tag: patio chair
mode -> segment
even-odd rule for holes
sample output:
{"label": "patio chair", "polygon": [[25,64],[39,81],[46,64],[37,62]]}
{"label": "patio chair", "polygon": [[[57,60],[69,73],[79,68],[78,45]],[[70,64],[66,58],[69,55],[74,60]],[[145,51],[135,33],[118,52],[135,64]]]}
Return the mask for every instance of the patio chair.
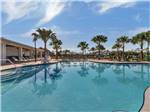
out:
{"label": "patio chair", "polygon": [[12,57],[12,59],[16,62],[20,62],[20,60],[15,57]]}

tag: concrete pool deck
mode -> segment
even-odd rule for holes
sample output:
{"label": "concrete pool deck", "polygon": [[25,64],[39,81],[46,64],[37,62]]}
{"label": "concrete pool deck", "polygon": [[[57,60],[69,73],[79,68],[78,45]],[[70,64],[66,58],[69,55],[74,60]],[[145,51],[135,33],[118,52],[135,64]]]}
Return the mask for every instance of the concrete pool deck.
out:
{"label": "concrete pool deck", "polygon": [[[21,67],[28,66],[37,65],[44,64],[40,61],[35,62],[31,61],[33,62],[20,63],[16,64],[4,65],[0,66],[0,71],[7,70],[7,69],[11,69]],[[47,63],[49,64],[56,63],[60,61],[61,60],[51,60]]]}
{"label": "concrete pool deck", "polygon": [[144,97],[144,103],[140,111],[141,112],[150,112],[150,87],[148,87],[145,92]]}

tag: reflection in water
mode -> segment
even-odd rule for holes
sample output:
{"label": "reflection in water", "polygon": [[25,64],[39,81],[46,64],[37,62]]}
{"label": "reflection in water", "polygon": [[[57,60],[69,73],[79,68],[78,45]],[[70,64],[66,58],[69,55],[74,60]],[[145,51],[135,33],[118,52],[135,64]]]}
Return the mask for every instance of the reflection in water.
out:
{"label": "reflection in water", "polygon": [[62,67],[62,68],[67,67],[71,67],[71,62],[69,61],[65,61],[60,63]]}
{"label": "reflection in water", "polygon": [[126,76],[126,70],[127,72],[126,68],[130,69],[131,68],[129,64],[123,64],[119,65],[121,64],[117,64],[113,66],[113,71],[116,75],[120,75],[122,76],[117,76],[118,83],[119,82],[123,84],[129,84],[131,82],[130,78]]}
{"label": "reflection in water", "polygon": [[[35,73],[36,74],[43,70],[43,67],[41,66],[37,66],[33,67],[30,67],[30,71],[29,68],[29,67],[20,68],[16,73],[16,74],[9,77],[9,79],[7,78],[8,81],[5,82],[8,83],[6,88],[6,86],[5,85],[2,89],[2,94],[3,94],[12,89],[16,87],[18,84],[19,83],[23,80],[24,80],[33,76],[34,75],[35,75],[35,80],[36,82],[36,77]],[[6,89],[3,89],[4,88]]]}
{"label": "reflection in water", "polygon": [[[107,78],[103,77],[101,75],[105,71],[106,68],[109,68],[110,66],[108,64],[105,65],[105,64],[101,64],[100,63],[95,65],[93,64],[90,67],[95,70],[99,74],[93,78],[92,80],[94,82],[94,84],[96,84],[96,85],[104,85],[108,83],[108,81]],[[107,65],[107,66],[106,66]]]}
{"label": "reflection in water", "polygon": [[150,64],[148,64],[147,67],[147,69],[148,81],[150,80]]}
{"label": "reflection in water", "polygon": [[128,64],[116,64],[112,66],[113,72],[118,75],[123,74],[125,77],[125,67],[129,69],[131,69],[131,66]]}
{"label": "reflection in water", "polygon": [[37,94],[39,96],[44,96],[49,94],[53,94],[52,93],[57,87],[57,83],[53,82],[51,83],[43,83],[41,84],[33,83],[34,90],[33,88],[32,92]]}
{"label": "reflection in water", "polygon": [[[36,73],[35,75],[35,79],[33,83],[33,88],[32,92],[37,94],[39,96],[44,96],[50,94],[52,94],[55,89],[56,91],[57,85],[57,84],[56,80],[60,79],[64,76],[61,74],[62,69],[58,66],[58,62],[56,65],[55,63],[55,68],[50,71],[50,68],[47,66],[44,67],[44,83],[36,83]],[[48,80],[48,75],[50,79],[50,81],[48,81]]]}
{"label": "reflection in water", "polygon": [[95,76],[95,78],[91,80],[93,81],[95,85],[104,85],[108,83],[108,82],[107,78],[106,78],[99,76]]}
{"label": "reflection in water", "polygon": [[150,71],[149,73],[150,69],[150,65],[149,64],[145,65],[146,64],[141,64],[136,66],[139,66],[137,68],[139,69],[135,70],[134,69],[134,73],[138,74],[137,75],[131,78],[131,80],[132,84],[139,88],[143,88],[143,85],[146,89],[148,86],[150,85],[148,85],[150,81],[149,79]]}
{"label": "reflection in water", "polygon": [[148,74],[145,72],[144,71],[144,65],[142,63],[140,66],[139,64],[139,69],[134,71],[134,73],[139,74],[137,75],[141,76],[141,79],[144,80],[144,75]]}
{"label": "reflection in water", "polygon": [[56,65],[56,68],[53,69],[53,73],[49,73],[50,79],[53,81],[60,79],[63,77],[62,72],[61,74],[62,69],[58,67],[58,62]]}
{"label": "reflection in water", "polygon": [[[137,84],[135,85],[139,86],[141,85],[139,84],[144,85],[142,84],[148,81],[149,81],[149,77],[150,73],[149,74],[150,66],[148,63],[147,65],[143,64],[133,65],[123,64],[121,65],[113,65],[113,72],[117,75],[121,75],[121,77],[119,76],[117,76],[117,80],[121,83],[126,84],[132,83],[133,84]],[[135,76],[131,74],[131,77],[128,73],[127,75],[129,69],[132,69],[135,75]],[[147,79],[144,78],[146,77],[144,77],[147,73]],[[136,69],[133,68],[135,67]]]}
{"label": "reflection in water", "polygon": [[117,75],[120,75],[122,72],[121,66],[118,64],[114,65],[112,67],[113,72]]}
{"label": "reflection in water", "polygon": [[95,69],[95,63],[90,63],[89,67],[92,69]]}
{"label": "reflection in water", "polygon": [[88,74],[89,69],[86,63],[83,61],[84,62],[80,63],[80,68],[81,68],[78,72],[78,74],[82,77],[86,77],[89,73]]}

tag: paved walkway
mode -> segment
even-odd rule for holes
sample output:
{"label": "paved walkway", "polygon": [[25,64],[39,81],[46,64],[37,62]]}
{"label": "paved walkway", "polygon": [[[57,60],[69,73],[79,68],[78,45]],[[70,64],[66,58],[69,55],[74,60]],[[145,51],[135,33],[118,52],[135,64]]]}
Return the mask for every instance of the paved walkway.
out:
{"label": "paved walkway", "polygon": [[[4,65],[0,66],[0,71],[13,68],[21,67],[25,66],[29,66],[33,65],[44,64],[40,61],[36,61],[38,62],[29,62],[16,64]],[[61,60],[53,60],[49,61],[49,63],[56,63],[60,61]]]}

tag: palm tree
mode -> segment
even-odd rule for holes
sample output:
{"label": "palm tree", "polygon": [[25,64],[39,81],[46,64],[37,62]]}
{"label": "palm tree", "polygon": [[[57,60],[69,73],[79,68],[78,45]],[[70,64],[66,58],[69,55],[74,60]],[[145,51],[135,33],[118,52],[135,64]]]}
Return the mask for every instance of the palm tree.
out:
{"label": "palm tree", "polygon": [[86,53],[86,49],[90,48],[87,46],[90,45],[86,42],[84,41],[82,42],[81,42],[76,46],[81,49],[83,55]]}
{"label": "palm tree", "polygon": [[44,29],[39,29],[41,28],[37,29],[36,31],[38,34],[39,39],[41,39],[44,43],[44,56],[46,62],[47,48],[47,43],[49,39],[53,40],[55,34],[50,28],[49,30],[42,28]]}
{"label": "palm tree", "polygon": [[[92,41],[98,45],[96,46],[98,50],[99,54],[99,60],[100,58],[100,52],[102,49],[102,45],[101,44],[106,42],[107,41],[107,37],[103,35],[98,35],[94,37],[93,37],[91,41]],[[104,48],[104,47],[103,46],[103,48]]]}
{"label": "palm tree", "polygon": [[147,47],[147,59],[149,62],[150,57],[149,59],[150,53],[150,31],[147,31],[146,34]]}
{"label": "palm tree", "polygon": [[124,55],[125,49],[125,44],[130,42],[130,38],[129,40],[128,36],[121,36],[121,37],[117,39],[117,42],[121,44],[122,48],[122,53],[123,51],[122,56],[123,62],[125,59]]}
{"label": "palm tree", "polygon": [[[101,51],[106,49],[105,48],[104,46],[100,44],[101,45],[98,45],[96,46],[96,50],[98,50],[100,54],[100,50]],[[99,54],[99,56],[100,56],[100,55]],[[100,60],[100,57],[99,58]]]}
{"label": "palm tree", "polygon": [[38,39],[39,38],[37,33],[32,33],[34,45],[35,47],[35,53],[34,55],[35,59],[35,63],[37,60],[37,54],[36,43]]}
{"label": "palm tree", "polygon": [[62,51],[65,58],[68,57],[69,57],[70,53],[70,50],[66,50],[68,49]]}
{"label": "palm tree", "polygon": [[55,39],[49,44],[53,46],[53,49],[55,49],[56,55],[56,59],[58,59],[58,50],[61,49],[62,41],[57,39],[58,38]]}
{"label": "palm tree", "polygon": [[130,41],[134,44],[140,44],[141,52],[141,60],[145,59],[144,58],[143,49],[145,39],[146,41],[146,36],[144,32],[140,33],[132,37],[132,41]]}
{"label": "palm tree", "polygon": [[119,62],[119,49],[122,47],[120,43],[116,42],[112,47],[112,49],[116,49],[117,51],[117,58]]}
{"label": "palm tree", "polygon": [[97,50],[93,47],[91,47],[89,51],[91,51],[92,56],[94,56],[94,51]]}

